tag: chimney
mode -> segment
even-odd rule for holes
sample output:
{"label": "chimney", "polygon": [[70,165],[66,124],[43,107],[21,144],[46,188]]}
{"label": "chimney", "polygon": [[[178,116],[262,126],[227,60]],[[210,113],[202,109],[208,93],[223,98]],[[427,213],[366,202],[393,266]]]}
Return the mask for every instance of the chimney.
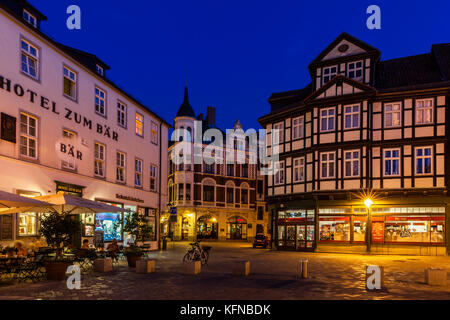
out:
{"label": "chimney", "polygon": [[215,107],[209,106],[207,108],[207,114],[206,119],[209,126],[215,126],[216,124],[216,111]]}
{"label": "chimney", "polygon": [[201,113],[197,116],[197,120],[199,121],[203,121],[204,120],[203,117],[203,113]]}

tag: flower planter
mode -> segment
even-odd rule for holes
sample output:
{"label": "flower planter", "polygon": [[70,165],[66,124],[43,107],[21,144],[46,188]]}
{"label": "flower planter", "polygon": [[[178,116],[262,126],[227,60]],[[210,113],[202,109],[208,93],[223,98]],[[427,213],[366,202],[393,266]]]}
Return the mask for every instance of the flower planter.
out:
{"label": "flower planter", "polygon": [[136,261],[141,260],[142,256],[143,255],[127,255],[128,266],[131,268],[135,268],[136,266]]}
{"label": "flower planter", "polygon": [[47,262],[46,267],[47,275],[47,279],[49,280],[56,281],[60,281],[65,280],[66,276],[66,271],[70,264],[67,262],[58,262],[55,261],[51,262]]}

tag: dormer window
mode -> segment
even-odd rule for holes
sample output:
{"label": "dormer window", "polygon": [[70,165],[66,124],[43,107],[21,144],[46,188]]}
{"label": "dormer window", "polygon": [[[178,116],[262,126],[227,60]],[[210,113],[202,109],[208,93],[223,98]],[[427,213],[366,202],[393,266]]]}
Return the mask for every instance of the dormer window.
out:
{"label": "dormer window", "polygon": [[337,75],[337,66],[330,66],[332,67],[327,67],[323,68],[323,84],[325,84],[329,81],[335,76]]}
{"label": "dormer window", "polygon": [[104,76],[104,69],[100,66],[97,64],[96,67],[96,71],[99,75]]}
{"label": "dormer window", "polygon": [[362,68],[362,61],[357,61],[359,62],[354,62],[348,63],[347,68],[347,76],[352,79],[359,81],[360,81],[363,79]]}
{"label": "dormer window", "polygon": [[26,21],[34,27],[37,28],[37,18],[26,10],[23,10],[23,17],[25,21]]}

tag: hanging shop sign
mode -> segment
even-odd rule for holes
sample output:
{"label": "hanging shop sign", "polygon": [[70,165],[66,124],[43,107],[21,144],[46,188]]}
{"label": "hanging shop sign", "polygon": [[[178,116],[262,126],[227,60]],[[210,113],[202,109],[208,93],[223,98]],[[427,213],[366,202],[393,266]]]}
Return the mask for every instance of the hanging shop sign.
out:
{"label": "hanging shop sign", "polygon": [[[7,92],[12,93],[19,97],[26,99],[31,103],[39,106],[44,109],[68,120],[78,125],[89,129],[96,132],[98,134],[118,142],[119,137],[118,133],[114,131],[107,125],[99,123],[95,123],[90,119],[77,112],[75,112],[71,109],[67,107],[61,108],[53,101],[29,89],[25,89],[22,85],[12,83],[12,81],[0,75],[0,88]],[[3,131],[3,119],[2,121],[2,133]],[[15,124],[14,126],[14,138],[15,136]]]}
{"label": "hanging shop sign", "polygon": [[9,142],[16,143],[16,118],[11,116],[4,113],[1,113],[1,139]]}
{"label": "hanging shop sign", "polygon": [[116,194],[116,197],[117,199],[126,200],[139,203],[144,203],[145,201],[141,199],[129,196],[118,194]]}

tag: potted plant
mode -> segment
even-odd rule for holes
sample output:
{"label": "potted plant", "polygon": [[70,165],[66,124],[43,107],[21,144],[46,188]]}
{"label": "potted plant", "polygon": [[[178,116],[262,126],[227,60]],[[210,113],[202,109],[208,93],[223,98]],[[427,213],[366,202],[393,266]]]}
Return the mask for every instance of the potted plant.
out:
{"label": "potted plant", "polygon": [[[149,225],[145,216],[140,214],[137,212],[132,212],[127,219],[123,231],[126,232],[132,236],[135,243],[138,241],[142,242],[146,240],[153,231],[153,228]],[[129,267],[136,267],[136,261],[141,259],[143,253],[142,249],[134,245],[125,249],[124,254],[126,255]]]}
{"label": "potted plant", "polygon": [[46,264],[47,276],[48,280],[55,280],[60,281],[65,279],[66,270],[71,263],[65,259],[63,255],[64,250],[64,246],[68,244],[76,233],[80,232],[80,223],[75,220],[72,216],[61,214],[54,212],[53,213],[47,214],[39,218],[40,224],[40,235],[44,237],[48,245],[52,246],[55,250],[55,258],[52,260],[48,260]]}

